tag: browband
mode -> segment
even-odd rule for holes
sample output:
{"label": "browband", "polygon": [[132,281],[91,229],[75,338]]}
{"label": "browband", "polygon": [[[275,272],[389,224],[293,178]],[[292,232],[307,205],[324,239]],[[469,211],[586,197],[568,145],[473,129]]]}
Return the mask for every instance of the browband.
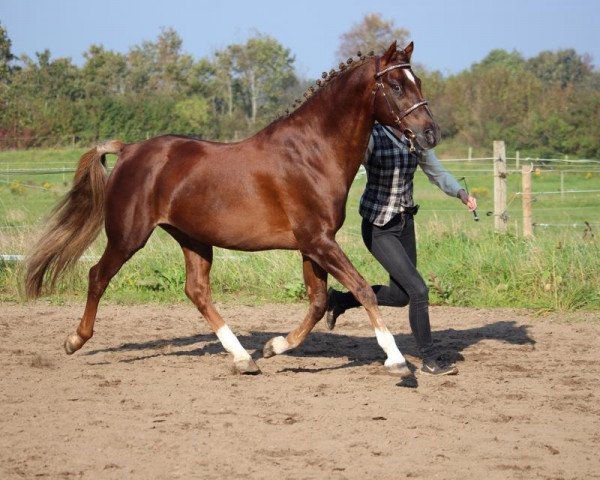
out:
{"label": "browband", "polygon": [[[404,63],[400,64],[394,65],[388,67],[383,70],[376,73],[374,78],[377,79],[381,77],[383,75],[392,70],[399,68],[411,68],[411,64],[409,63]],[[377,71],[379,68],[379,62],[377,62]]]}

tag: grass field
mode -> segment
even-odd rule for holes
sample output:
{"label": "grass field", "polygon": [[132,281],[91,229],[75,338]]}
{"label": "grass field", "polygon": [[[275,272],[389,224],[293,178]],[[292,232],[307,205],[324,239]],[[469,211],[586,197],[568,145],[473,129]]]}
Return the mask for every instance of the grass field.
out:
{"label": "grass field", "polygon": [[[493,210],[493,181],[491,160],[469,162],[445,161],[446,168],[458,178],[465,177],[469,188],[478,198],[480,221],[474,222],[473,217],[458,200],[447,197],[418,172],[415,178],[416,201],[422,206],[416,219],[419,245],[419,269],[430,285],[432,303],[469,306],[501,306],[530,307],[546,310],[599,309],[600,302],[600,192],[552,194],[560,189],[562,172],[565,191],[600,190],[600,164],[538,163],[533,176],[533,190],[537,193],[533,209],[534,223],[544,225],[535,228],[535,239],[527,241],[521,238],[521,197],[515,194],[521,190],[521,175],[515,171],[509,175],[509,234],[503,235],[493,234],[493,216],[486,216],[486,212]],[[0,254],[26,254],[38,234],[44,217],[69,187],[73,169],[83,150],[29,150],[14,152],[0,152]],[[217,300],[251,303],[296,301],[304,297],[300,257],[297,252],[270,251],[252,254],[217,250],[212,274],[213,290]],[[178,245],[162,231],[156,231],[146,247],[128,263],[111,283],[105,298],[119,302],[177,302],[186,300],[183,291],[184,278],[183,259]],[[337,238],[359,271],[372,283],[386,282],[386,276],[361,243],[358,203],[365,181],[365,176],[358,176],[351,191],[347,209],[347,220]],[[82,261],[76,272],[62,283],[52,300],[57,302],[76,297],[84,298],[89,261]],[[0,300],[19,300],[19,262],[0,262]],[[101,236],[90,249],[89,256],[96,257],[101,253],[104,240]],[[40,170],[34,174],[26,170]]]}

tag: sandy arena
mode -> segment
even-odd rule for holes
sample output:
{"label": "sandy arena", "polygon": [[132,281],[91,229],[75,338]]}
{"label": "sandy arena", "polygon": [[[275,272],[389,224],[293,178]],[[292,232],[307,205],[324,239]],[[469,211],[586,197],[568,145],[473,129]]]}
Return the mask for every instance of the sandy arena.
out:
{"label": "sandy arena", "polygon": [[[191,304],[174,306],[131,306],[101,305],[94,337],[77,354],[65,356],[61,342],[76,327],[83,304],[56,306],[42,302],[28,305],[0,304],[0,432],[0,479],[105,479],[393,479],[594,479],[600,476],[600,312],[538,316],[529,311],[432,307],[433,329],[443,352],[456,361],[461,373],[455,377],[434,378],[416,373],[418,385],[403,385],[383,372],[384,355],[376,342],[365,312],[358,309],[340,318],[336,331],[329,332],[322,321],[298,351],[269,359],[260,358],[260,349],[269,338],[290,331],[302,318],[306,305],[218,306],[234,332],[257,360],[263,375],[250,377],[231,374],[232,361]],[[419,365],[405,310],[383,309],[384,317],[399,346],[413,365]]]}

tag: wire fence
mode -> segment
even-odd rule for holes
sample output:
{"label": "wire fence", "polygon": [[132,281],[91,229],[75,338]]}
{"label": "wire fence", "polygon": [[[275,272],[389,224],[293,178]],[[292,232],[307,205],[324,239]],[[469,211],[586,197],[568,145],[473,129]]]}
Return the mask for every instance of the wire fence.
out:
{"label": "wire fence", "polygon": [[[68,162],[53,161],[44,161],[45,168],[29,168],[19,167],[19,165],[30,165],[32,162],[4,162],[0,161],[0,176],[31,175],[57,175],[69,173],[74,173],[76,169],[75,165],[71,166],[64,166]],[[556,173],[567,173],[571,174],[590,173],[600,173],[600,160],[585,160],[582,165],[593,166],[597,168],[567,169],[561,169]],[[477,174],[472,176],[488,176],[495,171],[491,168],[479,168],[467,169],[461,168],[459,172]],[[448,164],[455,162],[463,162],[463,159],[443,159],[441,163]],[[507,173],[517,174],[521,173],[521,169],[507,169]],[[357,174],[360,176],[367,174],[362,164]],[[53,164],[60,165],[62,167],[47,168]],[[487,158],[483,160],[492,160]],[[560,160],[551,160],[558,162]]]}
{"label": "wire fence", "polygon": [[[534,227],[542,229],[563,228],[595,228],[600,226],[600,159],[540,158],[522,157],[518,156],[506,157],[507,164],[516,167],[507,169],[506,174],[516,177],[521,177],[521,169],[516,168],[519,163],[528,165],[546,179],[553,175],[559,175],[560,188],[535,190],[538,180],[534,178],[533,202],[538,202],[534,209],[536,219],[533,223]],[[56,192],[65,188],[40,180],[40,178],[60,178],[65,186],[76,170],[76,160],[44,160],[42,165],[36,166],[35,150],[29,160],[19,160],[4,161],[0,155],[0,184],[16,189]],[[493,157],[482,157],[466,158],[446,158],[441,161],[450,170],[469,179],[491,181],[494,175]],[[515,201],[523,196],[523,191],[515,191],[513,181],[513,191],[510,195],[505,211],[500,213],[486,212],[486,216],[508,215],[508,210],[516,207]],[[0,231],[8,232],[36,228],[30,223],[16,224],[12,222],[7,224],[0,219]],[[590,177],[589,188],[574,188],[569,186],[570,178],[577,179],[583,174]],[[448,212],[457,212],[461,208],[430,208],[424,207],[421,211],[444,215]],[[592,199],[573,205],[567,198],[572,200],[573,196],[589,197]],[[539,201],[545,197],[553,198],[560,197],[561,201],[547,205]],[[362,165],[357,174],[357,178],[363,177],[366,173]],[[549,186],[548,181],[540,182],[541,186]]]}
{"label": "wire fence", "polygon": [[[558,164],[562,163],[569,164],[595,164],[600,166],[600,159],[573,159],[565,158],[561,159],[555,158],[533,157],[511,157],[507,156],[505,160],[514,162],[516,164],[517,162],[526,164],[533,163],[549,164],[553,163]],[[482,157],[472,158],[465,157],[461,158],[452,158],[444,159],[444,161],[451,162],[475,162],[486,161],[490,162],[494,160],[494,157]]]}

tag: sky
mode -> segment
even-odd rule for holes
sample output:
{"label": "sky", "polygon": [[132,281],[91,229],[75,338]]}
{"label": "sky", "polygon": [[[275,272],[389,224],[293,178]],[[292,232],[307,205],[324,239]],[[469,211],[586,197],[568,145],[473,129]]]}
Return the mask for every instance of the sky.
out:
{"label": "sky", "polygon": [[367,13],[380,13],[385,20],[394,20],[395,26],[407,29],[415,44],[414,61],[447,75],[458,73],[484,58],[493,49],[517,50],[528,58],[542,51],[574,48],[578,53],[591,55],[596,68],[600,68],[600,0],[295,0],[162,0],[0,0],[0,21],[12,42],[12,52],[17,55],[25,53],[33,57],[36,51],[50,50],[52,58],[69,57],[80,66],[83,62],[83,53],[91,44],[101,44],[107,49],[125,53],[134,45],[157,38],[163,27],[173,27],[183,39],[183,51],[197,58],[212,56],[214,52],[230,44],[243,42],[256,33],[271,35],[292,52],[298,73],[307,78],[314,78],[337,64],[335,53],[340,43],[340,36],[362,20]]}

